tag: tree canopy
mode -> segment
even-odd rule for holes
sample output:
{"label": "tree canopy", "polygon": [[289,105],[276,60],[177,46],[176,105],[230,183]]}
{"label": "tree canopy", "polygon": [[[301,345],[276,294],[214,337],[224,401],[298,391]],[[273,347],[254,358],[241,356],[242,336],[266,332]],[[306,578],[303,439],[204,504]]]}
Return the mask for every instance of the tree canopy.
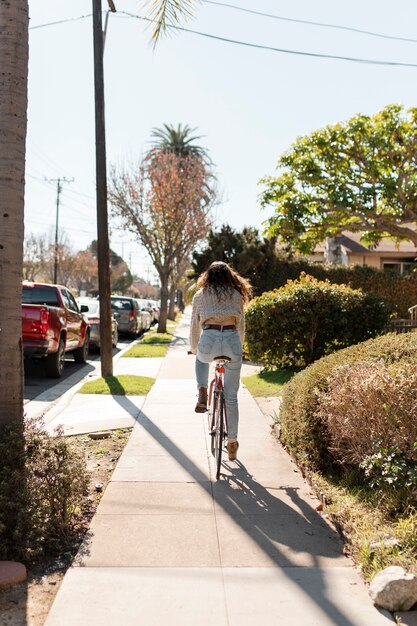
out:
{"label": "tree canopy", "polygon": [[172,152],[179,156],[184,156],[200,157],[205,160],[209,161],[207,150],[203,147],[195,143],[202,137],[192,135],[196,129],[192,129],[187,125],[178,124],[176,128],[172,125],[164,123],[162,128],[154,127],[151,132],[153,149],[166,152]]}
{"label": "tree canopy", "polygon": [[327,126],[297,140],[278,162],[279,176],[264,178],[261,182],[264,186],[261,196],[261,206],[266,207],[274,206],[275,213],[267,222],[269,235],[278,236],[290,247],[304,253],[308,253],[328,236],[334,236],[345,230],[364,233],[362,239],[366,245],[375,245],[384,237],[390,237],[396,240],[409,240],[417,244],[417,230],[412,228],[417,221],[417,107],[405,111],[401,105],[392,104],[372,116],[358,115],[345,122]]}
{"label": "tree canopy", "polygon": [[211,230],[208,236],[206,245],[202,250],[194,252],[192,264],[193,272],[195,278],[205,271],[212,262],[217,261],[227,262],[238,272],[250,280],[256,295],[269,288],[271,274],[277,262],[277,258],[275,250],[275,240],[261,238],[256,228],[252,227],[245,227],[239,232],[228,225],[224,225],[218,230]]}

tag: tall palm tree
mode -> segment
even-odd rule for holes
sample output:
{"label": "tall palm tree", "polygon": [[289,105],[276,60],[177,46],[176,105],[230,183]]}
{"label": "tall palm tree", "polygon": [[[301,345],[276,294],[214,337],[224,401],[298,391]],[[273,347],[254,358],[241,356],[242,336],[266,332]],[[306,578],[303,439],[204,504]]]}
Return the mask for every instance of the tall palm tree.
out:
{"label": "tall palm tree", "polygon": [[163,124],[163,128],[152,128],[151,135],[153,139],[151,148],[168,152],[173,152],[177,155],[186,157],[193,156],[208,160],[208,155],[206,149],[201,146],[194,143],[199,140],[202,136],[191,136],[196,129],[192,129],[187,125],[178,124],[177,128],[169,124]]}
{"label": "tall palm tree", "polygon": [[23,423],[23,370],[21,336],[21,289],[23,254],[24,196],[28,58],[28,0],[15,0],[11,2],[0,0],[0,65],[2,69],[0,77],[0,194],[0,387],[2,394],[0,405],[0,426],[17,421]]}

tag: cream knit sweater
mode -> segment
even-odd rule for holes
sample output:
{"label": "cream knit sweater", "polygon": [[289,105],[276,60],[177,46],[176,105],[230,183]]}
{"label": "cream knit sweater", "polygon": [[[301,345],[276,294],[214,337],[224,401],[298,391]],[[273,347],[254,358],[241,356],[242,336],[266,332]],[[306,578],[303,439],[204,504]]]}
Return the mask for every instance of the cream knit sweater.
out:
{"label": "cream knit sweater", "polygon": [[234,317],[237,330],[243,344],[245,332],[245,321],[243,309],[243,299],[240,293],[234,289],[229,296],[224,299],[219,299],[213,290],[208,288],[197,291],[193,299],[192,306],[192,313],[189,342],[191,351],[196,354],[198,343],[203,326],[210,320],[210,323],[220,324],[224,321]]}

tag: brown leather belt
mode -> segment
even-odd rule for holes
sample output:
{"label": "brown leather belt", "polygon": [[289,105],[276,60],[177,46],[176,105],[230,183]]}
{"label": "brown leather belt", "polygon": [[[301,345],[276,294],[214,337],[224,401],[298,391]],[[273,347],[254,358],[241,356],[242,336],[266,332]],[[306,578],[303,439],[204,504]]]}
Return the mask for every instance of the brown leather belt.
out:
{"label": "brown leather belt", "polygon": [[218,330],[236,330],[236,326],[234,325],[220,325],[212,324],[208,324],[203,327],[203,330],[211,329]]}

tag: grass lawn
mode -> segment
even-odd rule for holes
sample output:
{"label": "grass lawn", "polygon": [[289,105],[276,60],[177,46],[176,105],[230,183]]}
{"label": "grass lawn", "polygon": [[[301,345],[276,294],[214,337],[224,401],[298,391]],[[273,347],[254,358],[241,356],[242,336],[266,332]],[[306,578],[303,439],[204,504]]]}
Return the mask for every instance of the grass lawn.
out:
{"label": "grass lawn", "polygon": [[176,322],[167,321],[167,333],[157,333],[157,325],[151,330],[135,345],[123,355],[123,357],[134,358],[157,357],[163,357],[166,355],[169,345],[174,337],[173,331],[178,323],[180,316],[177,316]]}
{"label": "grass lawn", "polygon": [[151,330],[135,345],[122,356],[125,357],[132,358],[151,357],[165,357],[169,345],[174,337],[173,333],[168,331],[171,330],[170,325],[166,326],[169,330],[165,333],[157,333],[157,327]]}
{"label": "grass lawn", "polygon": [[87,394],[100,394],[123,395],[145,395],[149,392],[155,381],[155,379],[150,377],[127,375],[122,375],[118,376],[112,376],[104,378],[100,378],[96,380],[85,383],[78,393]]}
{"label": "grass lawn", "polygon": [[268,371],[241,378],[243,382],[254,397],[264,397],[277,396],[281,395],[283,387],[291,378],[296,371],[288,369],[282,369],[284,370]]}
{"label": "grass lawn", "polygon": [[159,344],[170,344],[174,336],[173,334],[168,332],[166,333],[159,333],[151,331],[151,332],[144,336],[140,343],[145,344],[152,344],[150,345]]}
{"label": "grass lawn", "polygon": [[134,346],[127,352],[122,356],[125,357],[133,358],[150,357],[164,357],[168,349],[169,344],[144,344],[141,342]]}

